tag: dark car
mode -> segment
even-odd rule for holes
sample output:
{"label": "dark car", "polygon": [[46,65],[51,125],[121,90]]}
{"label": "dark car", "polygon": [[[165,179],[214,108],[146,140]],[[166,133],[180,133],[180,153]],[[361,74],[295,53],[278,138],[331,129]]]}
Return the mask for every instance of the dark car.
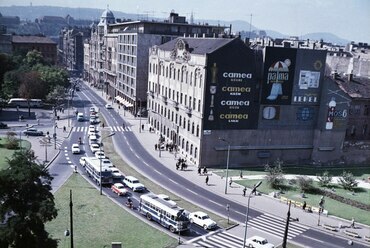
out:
{"label": "dark car", "polygon": [[29,128],[29,129],[23,131],[23,134],[29,136],[42,136],[44,135],[43,132],[33,128]]}
{"label": "dark car", "polygon": [[8,127],[8,125],[2,122],[0,124],[0,129],[7,129]]}

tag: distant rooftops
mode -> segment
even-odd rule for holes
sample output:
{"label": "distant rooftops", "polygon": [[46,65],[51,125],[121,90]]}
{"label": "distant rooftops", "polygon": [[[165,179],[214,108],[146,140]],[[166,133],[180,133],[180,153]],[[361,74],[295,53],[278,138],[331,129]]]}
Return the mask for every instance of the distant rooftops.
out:
{"label": "distant rooftops", "polygon": [[13,35],[12,38],[12,42],[15,43],[28,43],[51,44],[55,44],[56,46],[56,42],[55,42],[48,37],[38,36],[25,36]]}

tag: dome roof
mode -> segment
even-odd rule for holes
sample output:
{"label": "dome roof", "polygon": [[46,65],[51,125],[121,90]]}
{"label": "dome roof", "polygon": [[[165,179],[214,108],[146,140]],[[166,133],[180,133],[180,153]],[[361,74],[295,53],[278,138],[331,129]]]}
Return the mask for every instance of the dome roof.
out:
{"label": "dome roof", "polygon": [[114,19],[115,18],[113,12],[108,9],[107,9],[102,13],[101,18],[113,18]]}

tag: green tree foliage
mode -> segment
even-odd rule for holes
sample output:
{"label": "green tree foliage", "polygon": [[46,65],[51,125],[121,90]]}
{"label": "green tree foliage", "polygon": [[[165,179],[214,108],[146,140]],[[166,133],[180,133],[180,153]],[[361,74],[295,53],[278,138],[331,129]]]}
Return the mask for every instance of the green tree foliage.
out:
{"label": "green tree foliage", "polygon": [[332,180],[332,176],[330,175],[328,171],[324,171],[326,172],[323,172],[321,176],[317,176],[317,178],[319,181],[319,185],[323,187],[328,187],[330,184]]}
{"label": "green tree foliage", "polygon": [[0,226],[0,247],[8,247],[21,248],[26,247],[31,248],[48,247],[52,248],[57,246],[57,241],[51,238],[45,228],[45,223],[53,219],[58,215],[56,210],[50,184],[52,178],[46,169],[36,163],[33,151],[28,150],[21,152],[16,152],[10,160],[8,160],[9,168],[4,170],[0,171],[0,203],[0,220],[6,223]]}
{"label": "green tree foliage", "polygon": [[47,101],[53,103],[55,105],[59,105],[61,101],[63,101],[65,98],[66,94],[65,92],[65,88],[59,85],[58,85],[46,96]]}
{"label": "green tree foliage", "polygon": [[8,99],[6,98],[11,98],[17,96],[17,92],[20,84],[19,77],[19,71],[17,70],[11,70],[13,71],[9,71],[4,74],[4,82],[2,86],[2,97]]}
{"label": "green tree foliage", "polygon": [[348,190],[352,190],[357,187],[358,183],[355,179],[352,173],[344,171],[339,179],[339,183],[344,189]]}
{"label": "green tree foliage", "polygon": [[18,140],[16,136],[16,133],[12,131],[11,131],[7,132],[6,142],[7,141],[5,145],[7,149],[17,149],[19,148],[19,144]]}
{"label": "green tree foliage", "polygon": [[310,192],[313,188],[313,179],[306,176],[298,176],[296,181],[298,185],[301,190],[301,192]]}
{"label": "green tree foliage", "polygon": [[0,91],[2,91],[2,87],[4,82],[4,74],[8,71],[12,70],[15,68],[15,64],[10,56],[9,56],[5,54],[0,54],[0,87]]}
{"label": "green tree foliage", "polygon": [[276,161],[275,161],[273,166],[268,165],[270,164],[265,165],[265,171],[267,171],[267,175],[265,177],[267,181],[271,188],[277,189],[281,187],[281,185],[283,185],[285,179],[284,176],[282,168],[282,161],[278,160]]}
{"label": "green tree foliage", "polygon": [[24,62],[30,66],[31,67],[32,67],[38,64],[44,64],[44,59],[41,53],[42,52],[40,52],[36,50],[32,50],[34,51],[29,51],[26,56]]}
{"label": "green tree foliage", "polygon": [[43,66],[37,66],[39,67],[35,68],[40,73],[40,77],[43,82],[44,82],[47,89],[48,93],[53,91],[57,85],[65,88],[69,86],[69,84],[70,86],[68,73],[63,69],[55,67]]}

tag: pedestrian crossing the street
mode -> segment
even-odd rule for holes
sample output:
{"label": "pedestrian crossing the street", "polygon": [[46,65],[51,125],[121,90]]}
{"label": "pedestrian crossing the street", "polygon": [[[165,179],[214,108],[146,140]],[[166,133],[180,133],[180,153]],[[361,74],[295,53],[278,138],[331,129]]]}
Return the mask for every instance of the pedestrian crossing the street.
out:
{"label": "pedestrian crossing the street", "polygon": [[[132,132],[131,127],[127,127],[123,128],[122,126],[112,126],[108,127],[102,128],[100,126],[99,130],[103,129],[112,131],[117,132]],[[73,127],[72,131],[75,132],[87,132],[89,128],[90,127],[84,126],[81,126],[77,127]]]}
{"label": "pedestrian crossing the street", "polygon": [[[214,248],[230,248],[243,247],[243,237],[238,237],[225,231],[219,232],[210,233],[206,235],[198,237],[187,242],[197,247]],[[280,238],[284,237],[285,226],[286,224],[286,220],[269,214],[263,214],[255,218],[248,220],[248,228],[254,228],[260,231],[262,231]],[[292,239],[297,236],[309,229],[309,227],[304,226],[296,222],[290,221],[289,225],[288,234],[288,239]]]}

